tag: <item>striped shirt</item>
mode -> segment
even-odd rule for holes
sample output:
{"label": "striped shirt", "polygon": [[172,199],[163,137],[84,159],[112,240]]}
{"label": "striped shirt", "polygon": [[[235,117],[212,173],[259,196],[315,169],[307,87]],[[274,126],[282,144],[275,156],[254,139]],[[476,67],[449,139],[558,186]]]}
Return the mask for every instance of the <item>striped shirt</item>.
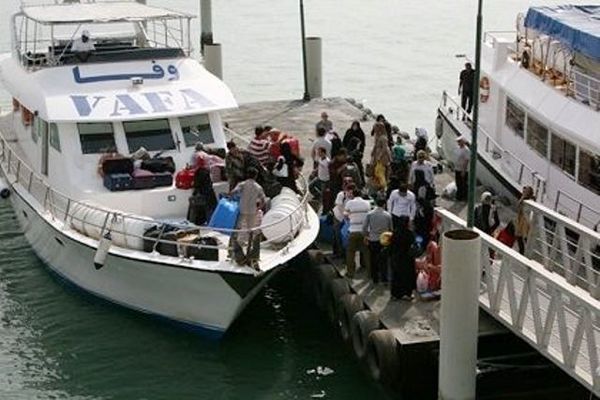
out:
{"label": "striped shirt", "polygon": [[261,139],[254,137],[250,142],[248,146],[248,152],[257,159],[262,165],[266,164],[269,160],[270,154],[269,150],[270,144],[267,139]]}

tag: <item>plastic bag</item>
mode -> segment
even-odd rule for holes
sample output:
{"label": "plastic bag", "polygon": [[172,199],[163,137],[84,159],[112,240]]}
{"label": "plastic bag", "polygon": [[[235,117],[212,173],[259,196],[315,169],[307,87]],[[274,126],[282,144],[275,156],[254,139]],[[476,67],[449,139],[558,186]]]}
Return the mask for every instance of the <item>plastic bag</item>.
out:
{"label": "plastic bag", "polygon": [[429,277],[427,273],[423,270],[421,271],[420,271],[417,277],[416,285],[416,289],[418,293],[424,293],[428,291],[429,287]]}

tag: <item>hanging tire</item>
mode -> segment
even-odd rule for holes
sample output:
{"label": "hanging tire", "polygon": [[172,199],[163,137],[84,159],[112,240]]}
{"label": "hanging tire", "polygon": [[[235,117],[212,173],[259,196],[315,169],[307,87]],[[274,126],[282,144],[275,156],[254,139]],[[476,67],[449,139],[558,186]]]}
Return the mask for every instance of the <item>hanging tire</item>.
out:
{"label": "hanging tire", "polygon": [[350,293],[350,287],[347,280],[343,278],[334,278],[330,283],[329,294],[329,298],[326,305],[326,312],[330,320],[334,325],[337,321],[338,315],[337,305],[338,301],[343,295]]}
{"label": "hanging tire", "polygon": [[380,329],[371,332],[368,339],[366,358],[366,362],[367,368],[372,378],[388,389],[393,389],[401,375],[398,350],[398,344],[393,334],[390,330]]}
{"label": "hanging tire", "polygon": [[329,297],[331,281],[337,277],[337,274],[333,266],[329,264],[320,264],[315,267],[316,275],[316,282],[314,282],[314,290],[315,302],[321,310],[327,310],[327,304]]}
{"label": "hanging tire", "polygon": [[367,350],[368,340],[370,333],[380,328],[380,321],[378,315],[373,312],[368,310],[360,311],[355,314],[352,320],[351,331],[351,335],[352,345],[357,358],[361,360],[365,358]]}
{"label": "hanging tire", "polygon": [[363,310],[364,306],[361,299],[356,294],[346,294],[341,297],[338,302],[338,322],[340,335],[344,341],[349,341],[351,338],[351,329],[352,319],[356,313]]}

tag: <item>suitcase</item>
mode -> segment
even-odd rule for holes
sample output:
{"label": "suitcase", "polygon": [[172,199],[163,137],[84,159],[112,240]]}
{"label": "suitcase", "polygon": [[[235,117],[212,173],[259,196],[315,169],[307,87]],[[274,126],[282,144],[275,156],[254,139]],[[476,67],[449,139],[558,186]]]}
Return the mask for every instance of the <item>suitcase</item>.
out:
{"label": "suitcase", "polygon": [[226,177],[224,165],[212,165],[210,168],[210,176],[213,183],[216,182],[220,182],[225,181],[228,179]]}
{"label": "suitcase", "polygon": [[290,138],[283,140],[282,144],[283,143],[287,143],[290,147],[293,154],[298,157],[300,156],[300,147],[299,140],[296,138]]}
{"label": "suitcase", "polygon": [[132,179],[131,175],[127,174],[116,173],[112,174],[105,175],[103,179],[105,187],[111,191],[120,191],[129,190],[133,188]]}
{"label": "suitcase", "polygon": [[[144,234],[144,243],[143,250],[146,252],[152,252],[156,242],[162,231],[161,240],[166,240],[176,242],[182,237],[189,233],[187,232],[167,224],[168,225],[156,225],[148,229]],[[178,256],[178,248],[176,243],[168,243],[160,242],[156,244],[156,251],[161,254],[172,256]]]}
{"label": "suitcase", "polygon": [[236,226],[237,220],[239,213],[239,206],[238,202],[227,198],[221,198],[218,203],[216,208],[212,215],[208,226],[215,228],[226,229],[234,229]]}
{"label": "suitcase", "polygon": [[147,160],[142,161],[141,168],[149,171],[155,173],[159,173],[170,172],[171,174],[175,173],[175,164],[172,157],[158,157]]}
{"label": "suitcase", "polygon": [[[187,246],[185,250],[185,256],[189,258],[193,258],[198,260],[215,261],[219,261],[219,252],[217,248],[198,247],[192,246]],[[219,243],[217,239],[213,237],[196,237],[192,243],[198,245],[218,246]]]}
{"label": "suitcase", "polygon": [[164,172],[162,173],[154,173],[153,176],[154,183],[154,187],[161,187],[172,186],[173,182],[173,177],[172,173],[168,172]]}
{"label": "suitcase", "polygon": [[323,242],[328,243],[333,243],[334,237],[334,231],[333,226],[330,219],[327,215],[321,215],[319,219],[320,221],[320,229],[318,235],[318,239]]}
{"label": "suitcase", "polygon": [[137,169],[132,172],[133,185],[133,189],[137,190],[155,188],[154,175],[152,172],[145,170],[141,169]]}
{"label": "suitcase", "polygon": [[194,177],[196,173],[197,168],[189,168],[187,167],[177,172],[175,179],[175,183],[176,187],[180,189],[187,190],[192,188],[194,183]]}
{"label": "suitcase", "polygon": [[133,160],[129,158],[107,158],[102,161],[102,169],[103,175],[120,174],[130,174],[133,172],[134,166]]}

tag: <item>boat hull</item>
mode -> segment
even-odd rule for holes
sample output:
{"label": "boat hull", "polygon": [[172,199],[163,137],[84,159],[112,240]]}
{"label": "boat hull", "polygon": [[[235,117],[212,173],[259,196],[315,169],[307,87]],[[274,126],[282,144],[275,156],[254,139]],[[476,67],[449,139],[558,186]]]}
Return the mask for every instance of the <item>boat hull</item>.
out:
{"label": "boat hull", "polygon": [[55,226],[44,212],[38,212],[23,192],[16,186],[12,186],[10,200],[25,236],[35,253],[57,277],[78,289],[107,301],[139,312],[171,321],[210,338],[219,339],[243,309],[277,271],[278,267],[260,275],[204,270],[124,257],[109,253],[102,269],[96,269],[93,262],[97,249],[80,241]]}

